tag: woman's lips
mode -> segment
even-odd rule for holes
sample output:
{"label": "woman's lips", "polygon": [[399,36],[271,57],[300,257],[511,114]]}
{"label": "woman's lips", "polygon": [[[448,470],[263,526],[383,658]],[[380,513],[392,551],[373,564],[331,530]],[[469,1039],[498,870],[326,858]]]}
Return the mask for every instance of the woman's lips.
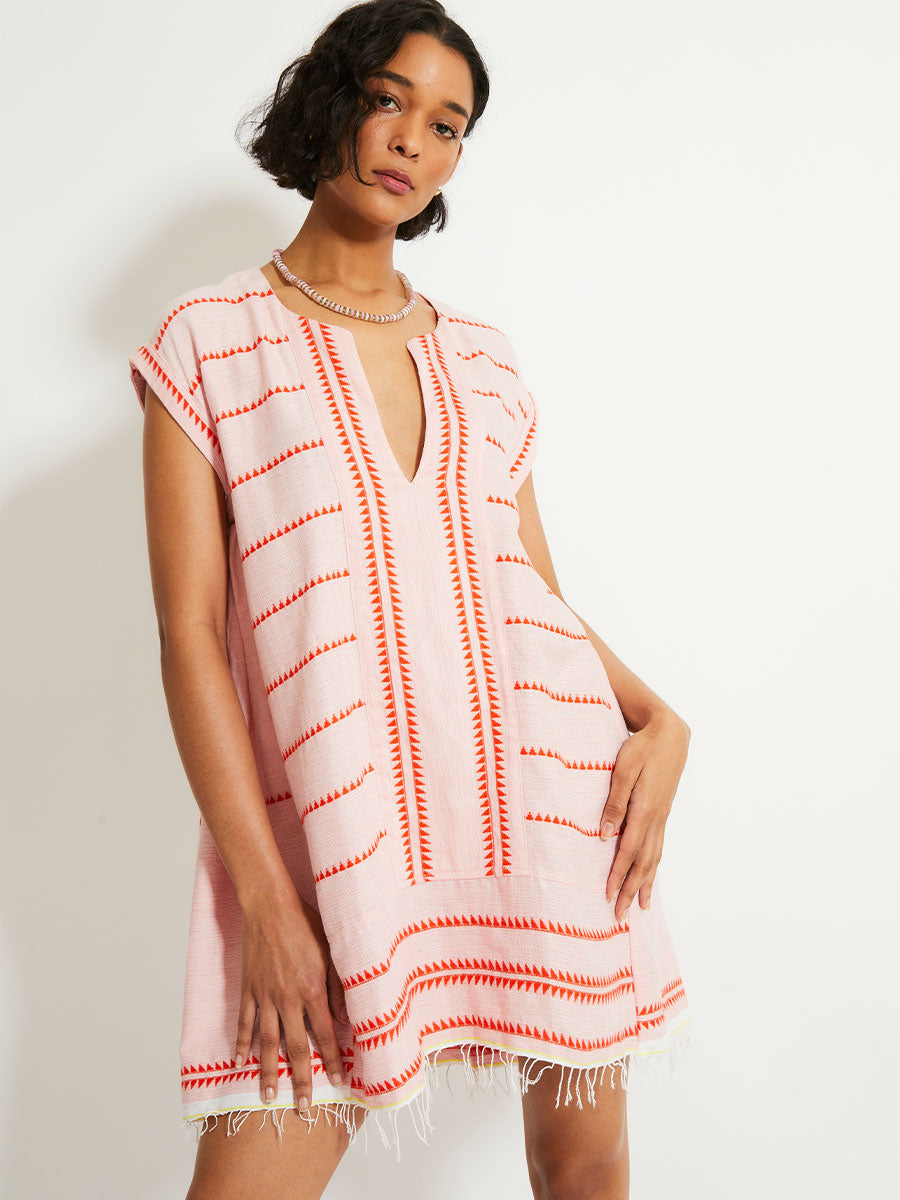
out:
{"label": "woman's lips", "polygon": [[375,171],[375,173],[379,179],[387,189],[395,193],[400,194],[406,193],[411,189],[410,185],[390,175]]}

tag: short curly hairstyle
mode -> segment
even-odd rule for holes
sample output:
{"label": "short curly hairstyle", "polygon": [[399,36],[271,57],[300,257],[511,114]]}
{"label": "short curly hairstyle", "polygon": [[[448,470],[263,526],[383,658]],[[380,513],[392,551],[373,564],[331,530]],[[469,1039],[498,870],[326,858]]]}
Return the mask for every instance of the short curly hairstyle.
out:
{"label": "short curly hairstyle", "polygon": [[[469,136],[486,106],[489,94],[487,67],[471,38],[446,12],[439,0],[366,0],[341,11],[318,36],[309,51],[283,68],[273,94],[240,119],[235,134],[240,146],[283,188],[294,190],[312,200],[318,178],[335,179],[345,168],[340,145],[346,131],[353,174],[360,182],[357,139],[363,120],[375,108],[366,90],[365,80],[390,60],[408,33],[425,32],[464,57],[470,67],[475,104],[462,136]],[[396,237],[407,242],[435,228],[440,233],[447,221],[447,202],[440,192],[418,215],[398,225]],[[243,135],[248,121],[253,125],[249,141]]]}

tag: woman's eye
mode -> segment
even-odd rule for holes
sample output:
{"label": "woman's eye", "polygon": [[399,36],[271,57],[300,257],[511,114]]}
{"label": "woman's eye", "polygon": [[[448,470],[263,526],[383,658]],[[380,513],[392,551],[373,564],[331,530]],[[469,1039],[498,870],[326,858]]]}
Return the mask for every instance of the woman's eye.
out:
{"label": "woman's eye", "polygon": [[[441,131],[440,136],[446,140],[454,140],[459,136],[454,127],[444,122],[437,122],[436,127]],[[373,99],[377,107],[383,110],[388,106],[381,102],[386,101],[390,104],[397,104],[394,97],[386,93],[373,94]]]}

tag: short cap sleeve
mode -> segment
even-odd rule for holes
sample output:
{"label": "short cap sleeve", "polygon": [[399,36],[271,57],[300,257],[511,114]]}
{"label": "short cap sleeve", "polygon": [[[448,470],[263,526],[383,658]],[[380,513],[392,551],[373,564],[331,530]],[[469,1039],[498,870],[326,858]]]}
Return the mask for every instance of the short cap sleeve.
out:
{"label": "short cap sleeve", "polygon": [[515,401],[519,417],[513,446],[510,452],[510,476],[516,488],[520,486],[532,468],[537,450],[539,431],[539,412],[534,396],[528,389],[524,381],[521,369],[514,351],[507,341],[509,348],[508,354],[516,375]]}
{"label": "short cap sleeve", "polygon": [[141,409],[145,409],[147,384],[151,387],[170,414],[212,465],[226,495],[230,500],[230,485],[216,429],[216,422],[208,406],[203,386],[201,366],[201,354],[196,346],[190,319],[189,298],[178,297],[168,305],[155,325],[153,336],[134,350],[129,359],[131,378]]}

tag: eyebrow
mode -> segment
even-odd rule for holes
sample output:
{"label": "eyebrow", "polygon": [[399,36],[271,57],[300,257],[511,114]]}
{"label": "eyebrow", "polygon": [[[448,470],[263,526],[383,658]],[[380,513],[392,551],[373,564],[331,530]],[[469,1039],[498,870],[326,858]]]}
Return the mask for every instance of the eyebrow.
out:
{"label": "eyebrow", "polygon": [[[369,79],[388,79],[403,87],[414,90],[415,85],[409,78],[398,73],[385,69],[372,74]],[[461,105],[457,102],[452,100],[444,100],[441,106],[459,114],[469,122],[471,114]]]}

